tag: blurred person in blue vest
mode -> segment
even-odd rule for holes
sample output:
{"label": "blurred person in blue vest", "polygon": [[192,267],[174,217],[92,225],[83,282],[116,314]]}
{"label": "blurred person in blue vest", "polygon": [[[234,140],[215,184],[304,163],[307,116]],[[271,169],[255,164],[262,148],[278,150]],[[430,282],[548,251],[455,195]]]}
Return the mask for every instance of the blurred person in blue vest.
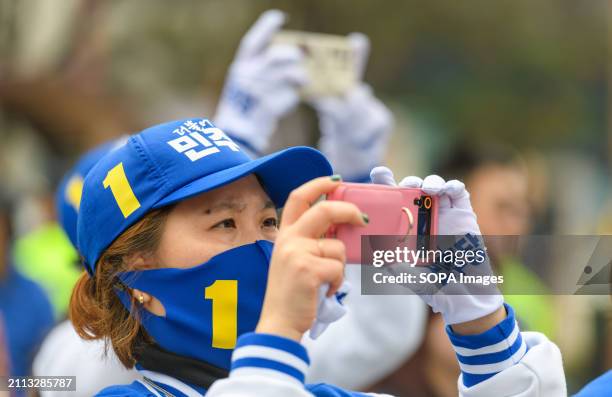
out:
{"label": "blurred person in blue vest", "polygon": [[37,350],[44,337],[54,323],[52,308],[48,298],[41,287],[18,272],[14,267],[11,249],[13,239],[12,226],[12,204],[8,197],[0,191],[0,315],[3,321],[6,343],[8,348],[9,374],[13,376],[25,376],[30,374],[32,361]]}

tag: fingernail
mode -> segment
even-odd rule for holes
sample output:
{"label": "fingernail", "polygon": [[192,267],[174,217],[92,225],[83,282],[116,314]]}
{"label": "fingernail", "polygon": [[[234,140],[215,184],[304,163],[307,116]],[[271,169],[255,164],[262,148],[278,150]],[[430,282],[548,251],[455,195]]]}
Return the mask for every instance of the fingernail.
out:
{"label": "fingernail", "polygon": [[342,179],[341,175],[337,174],[335,174],[331,176],[330,179],[335,182],[339,181],[343,180]]}
{"label": "fingernail", "polygon": [[369,221],[369,216],[365,213],[361,212],[362,218],[364,222],[364,223],[369,224],[370,220]]}

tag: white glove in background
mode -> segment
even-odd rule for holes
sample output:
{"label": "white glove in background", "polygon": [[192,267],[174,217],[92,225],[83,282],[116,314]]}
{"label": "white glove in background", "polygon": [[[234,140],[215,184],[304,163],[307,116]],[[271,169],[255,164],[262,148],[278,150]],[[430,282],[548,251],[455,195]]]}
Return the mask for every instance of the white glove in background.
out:
{"label": "white glove in background", "polygon": [[333,165],[335,172],[341,174],[346,181],[356,181],[363,182],[368,179],[370,170],[383,162],[393,125],[393,116],[383,103],[374,96],[371,88],[366,84],[361,82],[369,54],[369,41],[366,35],[358,33],[353,33],[348,36],[356,54],[355,60],[360,82],[350,91],[343,96],[337,97],[324,97],[312,99],[310,103],[318,114],[321,133],[319,148]]}
{"label": "white glove in background", "polygon": [[307,80],[307,74],[302,62],[303,54],[297,47],[288,45],[270,45],[271,40],[285,22],[285,14],[278,10],[270,10],[263,13],[243,38],[227,75],[224,89],[214,119],[215,124],[231,136],[239,139],[246,148],[261,153],[268,145],[269,139],[276,127],[279,119],[293,109],[299,102],[299,89]]}
{"label": "white glove in background", "polygon": [[[469,193],[462,182],[455,180],[447,181],[436,175],[430,175],[423,180],[419,177],[411,176],[405,178],[400,182],[399,187],[420,188],[428,194],[439,197],[438,228],[438,235],[461,236],[468,234],[475,236],[481,235],[475,214],[471,206]],[[446,323],[450,325],[478,319],[494,312],[503,305],[503,296],[499,293],[492,295],[473,294],[461,284],[448,284],[432,295],[424,294],[418,294],[436,313],[441,313]],[[385,167],[375,167],[371,173],[371,180],[375,183],[395,185],[395,181],[392,171]],[[488,261],[478,266],[483,269],[490,268]]]}

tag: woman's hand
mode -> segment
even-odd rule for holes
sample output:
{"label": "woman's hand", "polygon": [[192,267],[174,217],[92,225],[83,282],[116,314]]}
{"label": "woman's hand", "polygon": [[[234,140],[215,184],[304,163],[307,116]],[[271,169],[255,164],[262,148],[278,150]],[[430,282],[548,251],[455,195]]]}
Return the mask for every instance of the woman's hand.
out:
{"label": "woman's hand", "polygon": [[[457,333],[468,334],[479,333],[489,328],[505,318],[505,310],[503,306],[503,297],[494,285],[486,286],[461,284],[453,284],[449,283],[434,293],[419,293],[420,297],[437,313],[441,313],[446,323],[452,326]],[[469,234],[482,241],[481,235],[476,216],[471,205],[469,193],[462,182],[455,180],[447,181],[436,175],[430,175],[424,179],[414,176],[406,177],[399,183],[399,187],[412,188],[420,188],[426,193],[439,198],[438,217],[438,236],[454,236],[458,238]],[[385,167],[377,167],[372,170],[371,175],[372,182],[395,186],[396,184],[392,171]],[[485,262],[477,266],[465,265],[461,270],[467,275],[476,274],[487,275],[492,274],[488,258]]]}
{"label": "woman's hand", "polygon": [[271,260],[267,288],[261,315],[256,332],[275,334],[299,341],[305,331],[310,328],[316,316],[317,311],[319,286],[329,284],[328,296],[332,296],[342,283],[346,257],[344,244],[340,240],[320,238],[331,225],[346,223],[363,227],[367,222],[367,218],[354,204],[338,201],[321,201],[314,204],[320,196],[331,192],[340,184],[339,177],[322,177],[313,180],[294,190],[285,204],[279,232]]}

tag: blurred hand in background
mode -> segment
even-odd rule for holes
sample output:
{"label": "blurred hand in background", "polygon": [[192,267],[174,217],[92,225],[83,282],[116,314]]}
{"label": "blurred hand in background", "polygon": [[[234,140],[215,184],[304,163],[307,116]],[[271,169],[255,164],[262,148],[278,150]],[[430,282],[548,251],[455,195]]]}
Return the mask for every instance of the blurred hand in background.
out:
{"label": "blurred hand in background", "polygon": [[306,83],[306,72],[301,61],[303,56],[300,50],[296,46],[275,44],[271,46],[271,40],[285,22],[285,14],[278,10],[270,10],[263,13],[242,40],[235,58],[229,70],[214,120],[217,125],[254,154],[261,154],[268,146],[270,137],[276,128],[279,119],[295,108],[299,101],[299,87]]}
{"label": "blurred hand in background", "polygon": [[382,164],[385,158],[389,139],[393,126],[393,116],[384,104],[374,95],[371,87],[362,81],[364,76],[370,50],[370,42],[366,35],[359,33],[350,33],[348,37],[355,55],[356,69],[358,73],[358,84],[343,96],[323,97],[315,98],[309,101],[316,111],[319,119],[321,138],[318,146],[332,164],[336,173],[343,175],[345,180],[356,182],[370,182],[370,169]]}

